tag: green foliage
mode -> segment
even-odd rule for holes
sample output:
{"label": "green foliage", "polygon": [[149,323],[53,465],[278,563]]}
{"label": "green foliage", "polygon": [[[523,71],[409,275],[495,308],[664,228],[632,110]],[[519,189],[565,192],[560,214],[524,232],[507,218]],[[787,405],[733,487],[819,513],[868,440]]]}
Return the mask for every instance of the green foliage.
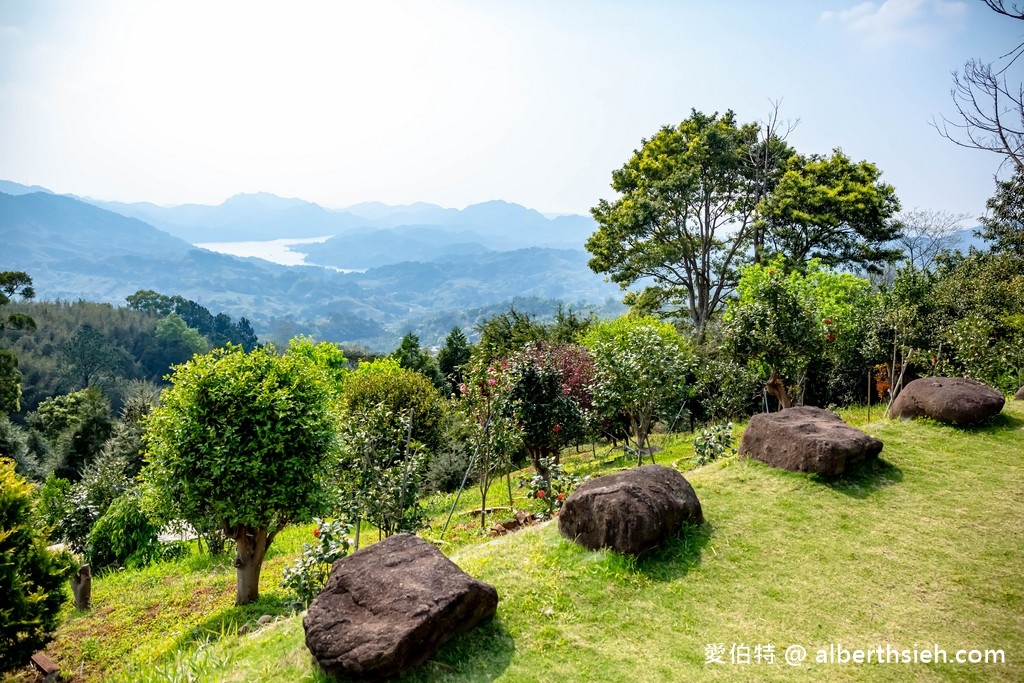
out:
{"label": "green foliage", "polygon": [[446,403],[430,380],[420,373],[401,367],[395,358],[383,358],[362,364],[347,378],[341,397],[342,416],[344,420],[351,421],[356,413],[381,405],[385,406],[392,422],[388,427],[389,433],[400,435],[397,442],[387,445],[388,450],[400,452],[400,444],[405,444],[404,432],[400,425],[411,415],[412,421],[412,439],[420,443],[431,454],[441,446],[446,425]]}
{"label": "green foliage", "polygon": [[315,539],[314,544],[304,543],[299,557],[291,564],[284,567],[282,580],[280,585],[294,595],[303,608],[307,608],[323,589],[329,577],[332,565],[337,560],[347,555],[352,547],[351,526],[339,520],[325,520],[314,518],[313,535]]}
{"label": "green foliage", "polygon": [[[20,410],[21,384],[21,374],[18,370],[18,360],[16,355],[8,349],[0,349],[0,411],[16,412]],[[13,296],[20,294],[23,299],[31,299],[34,295],[31,278],[23,271],[2,271],[0,275],[0,307],[8,304]],[[0,314],[0,335],[7,329],[18,330],[35,330],[36,322],[29,316],[19,312],[14,312],[4,315]]]}
{"label": "green foliage", "polygon": [[189,327],[181,317],[174,313],[170,313],[156,324],[156,338],[165,344],[177,344],[189,350],[193,354],[203,353],[211,347],[209,341],[199,333],[196,329]]}
{"label": "green foliage", "polygon": [[92,567],[96,570],[112,567],[139,568],[159,559],[161,555],[161,545],[158,539],[160,527],[152,522],[142,510],[138,493],[134,491],[128,491],[111,503],[108,508],[96,521],[88,536],[87,545],[87,557]]}
{"label": "green foliage", "polygon": [[[770,264],[745,266],[737,290],[737,297],[728,303],[723,319],[726,339],[737,358],[748,359],[761,366],[762,372],[798,385],[801,391],[805,388],[809,364],[815,359],[824,359],[833,368],[843,368],[859,347],[868,303],[869,282],[858,277],[825,269],[815,259],[808,263],[804,271],[787,270],[784,256],[777,256]],[[864,363],[857,362],[857,371]]]}
{"label": "green foliage", "polygon": [[520,486],[526,486],[529,491],[529,498],[536,503],[543,513],[550,517],[563,506],[565,499],[585,480],[577,475],[568,473],[560,462],[552,458],[543,458],[540,462],[540,471],[534,474],[529,480],[520,482]]}
{"label": "green foliage", "polygon": [[830,157],[793,155],[785,164],[785,171],[774,190],[758,207],[766,230],[766,243],[775,255],[783,255],[790,267],[800,268],[813,258],[828,266],[853,265],[877,271],[878,264],[892,262],[899,258],[901,252],[888,244],[900,235],[900,224],[892,217],[901,209],[893,187],[880,181],[881,171],[874,165],[865,161],[854,163],[837,148]]}
{"label": "green foliage", "polygon": [[98,456],[113,430],[114,421],[111,415],[109,401],[98,387],[91,387],[79,391],[46,399],[27,418],[28,425],[48,442],[51,451],[50,460],[43,464],[45,472],[54,472],[57,476],[74,481],[80,480],[84,468]]}
{"label": "green foliage", "polygon": [[246,351],[251,351],[256,345],[258,340],[248,320],[244,317],[239,319],[238,323],[233,323],[230,317],[223,313],[214,315],[207,309],[194,301],[185,299],[179,295],[167,296],[151,290],[139,290],[126,299],[129,308],[149,313],[165,319],[169,316],[177,316],[190,328],[196,331],[215,347],[231,344],[241,345]]}
{"label": "green foliage", "polygon": [[77,389],[95,386],[110,386],[115,382],[117,377],[123,376],[131,361],[126,352],[115,345],[91,325],[86,322],[72,337],[62,344],[58,358],[58,369],[63,386]]}
{"label": "green foliage", "polygon": [[146,422],[147,465],[142,474],[151,508],[163,520],[181,519],[202,527],[214,519],[236,543],[239,555],[239,605],[254,600],[258,594],[247,571],[258,572],[264,554],[278,531],[291,521],[308,519],[326,508],[326,484],[337,446],[328,375],[306,358],[286,353],[280,357],[273,347],[259,347],[248,353],[238,346],[226,346],[176,367],[159,405]]}
{"label": "green foliage", "polygon": [[437,355],[437,362],[440,371],[445,380],[445,395],[453,395],[463,380],[463,369],[470,361],[471,349],[465,333],[458,327],[453,327]]}
{"label": "green foliage", "polygon": [[480,528],[486,528],[487,493],[493,480],[512,470],[513,455],[523,446],[524,429],[522,411],[524,407],[517,398],[521,377],[506,363],[483,364],[475,363],[466,368],[466,382],[459,387],[460,393],[455,412],[467,429],[466,444],[475,459],[474,471],[481,495]]}
{"label": "green foliage", "polygon": [[327,374],[328,384],[334,394],[339,395],[350,370],[350,365],[344,351],[339,345],[329,342],[316,342],[310,337],[301,336],[290,339],[288,353],[297,357],[305,357]]}
{"label": "green foliage", "polygon": [[44,532],[36,525],[32,512],[33,486],[16,474],[14,462],[0,457],[0,594],[3,598],[0,614],[0,672],[6,672],[25,665],[30,656],[48,643],[59,622],[60,607],[66,597],[66,581],[74,570],[73,559],[66,553],[47,551]]}
{"label": "green foliage", "polygon": [[485,365],[508,358],[520,351],[529,343],[547,338],[548,332],[544,324],[528,312],[521,312],[510,306],[508,311],[493,316],[482,321],[476,328],[481,337],[475,350],[479,362]]}
{"label": "green foliage", "polygon": [[621,412],[628,415],[638,450],[642,448],[658,414],[666,404],[678,404],[689,397],[693,390],[686,381],[694,365],[694,353],[689,343],[672,325],[651,318],[624,317],[595,324],[582,339],[590,351],[595,364],[594,406],[598,412],[611,418]]}
{"label": "green foliage", "polygon": [[727,455],[734,455],[738,452],[735,446],[735,438],[732,434],[733,424],[729,422],[724,424],[714,424],[709,427],[704,427],[694,438],[695,461],[698,466],[702,466]]}
{"label": "green foliage", "polygon": [[[688,402],[690,418],[698,422],[708,422],[725,419],[734,419],[746,416],[758,410],[762,403],[761,395],[764,379],[755,367],[744,359],[737,359],[723,346],[699,347],[697,351],[698,356],[695,364],[693,394],[692,399]],[[711,332],[708,339],[718,336]]]}
{"label": "green foliage", "polygon": [[1024,169],[1018,169],[1012,178],[1006,181],[997,182],[997,191],[987,202],[988,214],[981,219],[983,228],[979,235],[991,245],[991,252],[1014,255],[1018,259],[1024,259]]}
{"label": "green foliage", "polygon": [[[404,416],[396,416],[385,402],[350,408],[341,427],[342,454],[340,480],[342,513],[349,519],[369,521],[387,536],[400,532],[415,533],[424,524],[425,512],[420,503],[419,497],[429,458],[423,443],[414,440],[415,427],[414,416],[409,410]],[[412,376],[423,377],[411,371],[402,370]]]}
{"label": "green foliage", "polygon": [[17,470],[20,475],[28,477],[36,474],[37,464],[29,452],[28,437],[23,429],[9,420],[6,416],[0,415],[0,457],[7,457],[16,463]]}
{"label": "green foliage", "polygon": [[446,387],[445,379],[439,368],[438,361],[420,346],[419,337],[411,332],[403,337],[397,350],[392,354],[401,367],[415,371],[425,376],[440,391],[445,391]]}
{"label": "green foliage", "polygon": [[[777,136],[759,142],[759,124],[738,124],[733,111],[709,116],[695,110],[677,126],[665,126],[642,145],[622,167],[612,173],[612,187],[620,196],[612,202],[603,199],[591,211],[600,228],[585,244],[592,257],[588,265],[625,288],[639,281],[654,281],[640,295],[626,303],[640,303],[644,312],[658,312],[689,321],[700,334],[734,285],[752,235],[754,211],[758,201],[773,184],[779,162],[793,153]],[[752,163],[761,150],[767,152],[762,163]]]}

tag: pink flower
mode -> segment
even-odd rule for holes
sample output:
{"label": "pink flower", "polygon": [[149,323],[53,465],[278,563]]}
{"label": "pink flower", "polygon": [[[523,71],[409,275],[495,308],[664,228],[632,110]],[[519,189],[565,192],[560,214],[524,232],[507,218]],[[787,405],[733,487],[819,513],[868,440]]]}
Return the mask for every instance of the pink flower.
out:
{"label": "pink flower", "polygon": [[466,384],[460,384],[459,388],[461,393],[464,394],[468,392],[468,389]]}
{"label": "pink flower", "polygon": [[491,378],[489,379],[488,380],[488,385],[492,387],[496,385],[496,380],[492,378]]}

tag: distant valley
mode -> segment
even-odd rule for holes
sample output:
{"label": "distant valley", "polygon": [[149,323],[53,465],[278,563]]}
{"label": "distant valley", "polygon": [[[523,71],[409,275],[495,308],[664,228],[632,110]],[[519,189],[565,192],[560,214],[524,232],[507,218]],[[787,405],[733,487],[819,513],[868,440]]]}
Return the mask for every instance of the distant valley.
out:
{"label": "distant valley", "polygon": [[[6,250],[0,269],[27,271],[33,278],[39,299],[85,299],[120,304],[139,288],[186,296],[213,310],[249,318],[263,340],[285,341],[299,332],[388,352],[404,332],[416,331],[424,344],[438,344],[454,324],[470,330],[481,318],[512,305],[539,315],[550,313],[560,304],[619,312],[621,292],[588,269],[584,241],[597,228],[588,216],[549,217],[514,204],[494,200],[457,211],[423,203],[393,207],[373,202],[333,211],[308,202],[265,194],[238,195],[217,206],[189,205],[170,207],[89,200],[53,194],[46,190],[0,180],[0,227]],[[258,258],[242,258],[195,247],[194,243],[268,242],[275,241],[278,255],[316,265],[282,265]],[[299,239],[303,242],[288,253],[284,246]],[[239,246],[219,244],[221,251]]]}

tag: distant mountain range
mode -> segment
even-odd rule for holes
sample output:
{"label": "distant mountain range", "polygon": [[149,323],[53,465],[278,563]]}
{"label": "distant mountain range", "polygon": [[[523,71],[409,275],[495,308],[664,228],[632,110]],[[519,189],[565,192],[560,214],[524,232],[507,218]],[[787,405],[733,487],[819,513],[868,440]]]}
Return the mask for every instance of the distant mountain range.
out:
{"label": "distant mountain range", "polygon": [[[566,216],[551,219],[522,206],[496,201],[456,210],[425,204],[390,207],[380,204],[362,204],[335,212],[305,201],[266,194],[237,195],[218,206],[186,205],[175,207],[84,200],[0,180],[0,237],[4,246],[0,270],[24,270],[32,276],[39,298],[104,301],[119,304],[140,288],[191,298],[214,311],[249,317],[261,338],[282,340],[305,331],[333,341],[359,343],[374,350],[390,351],[404,332],[416,331],[424,344],[438,344],[453,324],[469,325],[517,300],[521,306],[543,314],[561,303],[621,310],[620,290],[589,270],[582,244],[595,228],[590,217]],[[302,245],[308,262],[329,267],[282,266],[254,258],[240,258],[196,248],[191,242],[319,237],[333,235],[323,243]],[[340,273],[333,268],[359,269],[364,272]]]}

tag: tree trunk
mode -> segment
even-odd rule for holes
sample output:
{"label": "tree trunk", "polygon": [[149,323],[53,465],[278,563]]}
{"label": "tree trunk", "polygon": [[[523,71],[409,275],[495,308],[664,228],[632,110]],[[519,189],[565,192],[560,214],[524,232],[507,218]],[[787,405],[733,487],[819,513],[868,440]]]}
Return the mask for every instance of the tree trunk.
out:
{"label": "tree trunk", "polygon": [[782,409],[791,408],[791,402],[784,382],[777,374],[774,369],[770,378],[765,386],[768,393],[777,399]]}
{"label": "tree trunk", "polygon": [[259,581],[262,564],[267,549],[277,532],[271,533],[264,527],[254,527],[240,525],[234,529],[233,537],[236,543],[236,556],[234,563],[236,570],[236,606],[244,605],[259,599]]}

